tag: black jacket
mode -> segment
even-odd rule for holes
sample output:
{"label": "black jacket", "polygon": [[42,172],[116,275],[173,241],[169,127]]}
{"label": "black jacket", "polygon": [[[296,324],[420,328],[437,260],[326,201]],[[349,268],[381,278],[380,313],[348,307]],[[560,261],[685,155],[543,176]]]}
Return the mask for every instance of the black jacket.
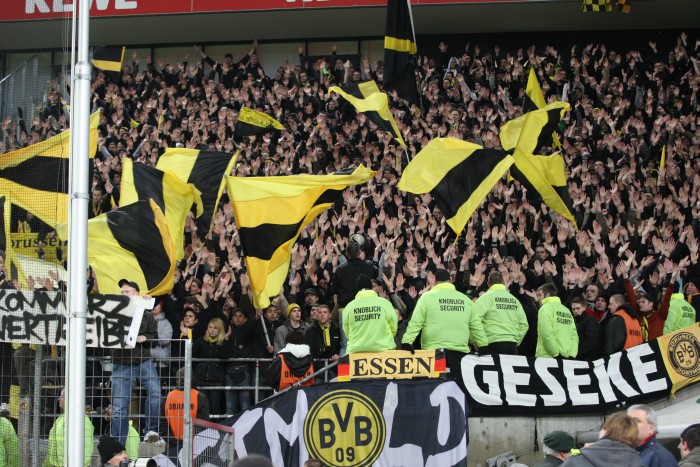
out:
{"label": "black jacket", "polygon": [[339,355],[341,343],[340,328],[335,324],[329,321],[330,331],[330,346],[326,346],[320,324],[316,321],[313,325],[308,328],[305,333],[305,342],[310,348],[310,353],[313,359],[329,359],[334,355]]}
{"label": "black jacket", "polygon": [[577,359],[580,360],[596,360],[599,356],[599,324],[588,313],[584,311],[581,316],[575,317],[575,321],[579,340]]}
{"label": "black jacket", "polygon": [[[603,353],[608,356],[612,354],[623,350],[627,337],[627,331],[624,320],[621,316],[612,315],[609,319],[605,333],[605,338],[606,340],[603,347]],[[624,305],[617,310],[622,310],[635,319],[637,319],[637,315],[629,305]]]}
{"label": "black jacket", "polygon": [[358,258],[348,260],[348,261],[337,268],[332,279],[331,288],[332,292],[338,296],[337,303],[340,308],[344,307],[355,298],[356,293],[359,291],[356,286],[357,278],[361,275],[365,275],[371,278],[377,278],[377,270],[371,261],[364,261]]}
{"label": "black jacket", "polygon": [[[195,367],[195,381],[198,386],[207,385],[216,385],[224,382],[225,370],[224,362],[198,362]],[[225,342],[220,345],[216,343],[210,342],[207,338],[203,337],[196,340],[193,344],[192,352],[193,358],[216,358],[223,359],[228,358],[228,349]]]}
{"label": "black jacket", "polygon": [[142,343],[136,343],[134,349],[114,349],[111,354],[113,363],[127,365],[137,364],[144,360],[151,358],[151,354],[150,349],[153,341],[158,339],[158,333],[157,324],[150,312],[144,312],[139,330],[138,335],[144,335],[147,340]]}

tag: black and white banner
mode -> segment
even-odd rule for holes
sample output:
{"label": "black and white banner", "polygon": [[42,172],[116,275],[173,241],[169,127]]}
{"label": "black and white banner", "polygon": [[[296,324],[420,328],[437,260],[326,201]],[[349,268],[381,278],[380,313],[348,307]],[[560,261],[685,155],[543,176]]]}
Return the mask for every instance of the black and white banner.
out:
{"label": "black and white banner", "polygon": [[[225,423],[234,427],[236,457],[241,458],[251,454],[264,455],[272,460],[273,466],[300,467],[310,458],[321,460],[324,465],[343,467],[425,467],[466,467],[468,431],[466,406],[464,394],[455,383],[440,380],[387,381],[333,383],[299,388],[257,405]],[[226,443],[213,438],[211,429],[195,437],[193,465],[210,465],[198,463],[210,458],[212,450]],[[158,466],[174,465],[162,456],[157,456]],[[220,432],[220,437],[231,436]]]}
{"label": "black and white banner", "polygon": [[[67,326],[66,295],[61,292],[43,292],[21,291],[10,289],[0,289],[0,342],[57,345],[65,345]],[[149,308],[149,302],[139,297],[131,297],[115,295],[89,295],[86,328],[86,342],[88,347],[118,348],[132,346],[136,336],[133,329],[138,330],[144,308]]]}
{"label": "black and white banner", "polygon": [[655,340],[612,355],[608,358],[591,361],[585,361],[505,355],[482,356],[468,355],[462,359],[462,372],[472,413],[482,416],[500,416],[518,414],[536,415],[583,412],[601,412],[617,407],[664,396],[670,394],[671,384],[658,344]]}

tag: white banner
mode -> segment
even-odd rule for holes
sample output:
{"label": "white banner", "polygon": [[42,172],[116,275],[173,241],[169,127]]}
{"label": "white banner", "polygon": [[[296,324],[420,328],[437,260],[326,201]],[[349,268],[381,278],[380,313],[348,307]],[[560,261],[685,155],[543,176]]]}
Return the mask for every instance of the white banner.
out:
{"label": "white banner", "polygon": [[[59,292],[43,292],[21,291],[10,289],[0,289],[0,342],[55,345],[65,345],[67,329],[67,314],[65,293]],[[143,312],[148,307],[149,302],[140,297],[131,297],[115,295],[89,295],[86,328],[86,342],[88,347],[117,348],[134,346],[128,339],[132,325],[138,330]]]}

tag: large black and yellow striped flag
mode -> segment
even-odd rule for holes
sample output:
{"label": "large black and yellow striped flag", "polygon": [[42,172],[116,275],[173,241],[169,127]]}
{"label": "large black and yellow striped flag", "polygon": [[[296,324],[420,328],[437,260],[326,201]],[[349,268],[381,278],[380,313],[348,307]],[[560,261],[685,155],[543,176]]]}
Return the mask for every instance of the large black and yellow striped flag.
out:
{"label": "large black and yellow striped flag", "polygon": [[[526,88],[525,100],[522,111],[527,112],[540,109],[546,106],[546,101],[538,81],[536,72],[532,66],[530,70]],[[552,136],[552,145],[556,148],[561,148],[561,144],[557,134],[553,131]]]}
{"label": "large black and yellow striped flag", "polygon": [[582,9],[583,12],[608,12],[612,11],[611,0],[583,0]]}
{"label": "large black and yellow striped flag", "polygon": [[126,278],[137,283],[142,293],[156,296],[168,293],[173,288],[173,274],[176,262],[174,249],[165,217],[156,203],[152,200],[142,200],[98,216],[88,221],[88,262],[95,272],[100,293],[107,294],[120,294],[119,280]]}
{"label": "large black and yellow striped flag", "polygon": [[576,225],[576,221],[573,212],[573,207],[568,190],[564,161],[561,155],[555,153],[548,156],[534,155],[542,146],[546,146],[554,128],[558,125],[561,118],[570,107],[568,103],[559,101],[549,104],[541,109],[529,112],[522,116],[508,122],[502,127],[500,136],[502,145],[505,150],[512,151],[515,160],[511,175],[529,188],[535,190],[549,207]]}
{"label": "large black and yellow striped flag", "polygon": [[384,69],[383,86],[386,91],[395,90],[398,96],[412,104],[420,105],[420,98],[416,81],[415,63],[414,62],[417,49],[412,21],[410,0],[387,0],[386,32],[384,46]]}
{"label": "large black and yellow striped flag", "polygon": [[170,172],[184,182],[192,185],[197,212],[197,227],[200,238],[204,238],[209,231],[212,219],[217,207],[225,186],[225,176],[231,173],[237,154],[233,155],[227,153],[178,148],[168,148],[158,161],[157,168],[161,170]]}
{"label": "large black and yellow striped flag", "polygon": [[242,107],[239,112],[238,118],[238,122],[236,126],[236,132],[241,136],[249,136],[256,135],[265,131],[281,131],[286,128],[278,121],[269,115],[262,112],[245,107]]}
{"label": "large black and yellow striped flag", "polygon": [[[68,220],[68,203],[70,186],[69,179],[70,129],[42,142],[0,156],[0,192],[8,198],[11,203],[20,207],[33,214],[54,229]],[[99,111],[90,116],[89,149],[89,158],[93,158],[97,150],[98,130],[100,115]]]}
{"label": "large black and yellow striped flag", "polygon": [[430,192],[454,232],[459,235],[475,210],[486,197],[493,187],[514,162],[513,156],[495,149],[486,149],[481,146],[454,138],[436,138],[429,142],[406,167],[398,184],[398,189],[419,195]]}
{"label": "large black and yellow striped flag", "polygon": [[246,257],[247,268],[254,296],[254,303],[257,308],[266,308],[269,304],[269,298],[278,295],[288,274],[292,248],[302,229],[340,198],[344,189],[348,186],[365,183],[376,173],[361,165],[349,175],[306,175],[263,177],[227,177],[228,194],[231,201],[242,247]]}
{"label": "large black and yellow striped flag", "polygon": [[552,135],[557,130],[563,114],[570,109],[570,105],[562,101],[556,101],[537,110],[528,112],[521,116],[509,121],[501,127],[499,137],[504,150],[511,152],[518,146],[522,152],[529,154],[537,154],[542,147],[553,146]]}
{"label": "large black and yellow striped flag", "polygon": [[96,47],[93,49],[92,62],[93,66],[104,71],[105,75],[109,76],[111,80],[117,82],[120,76],[125,52],[125,47]]}
{"label": "large black and yellow striped flag", "polygon": [[366,117],[380,129],[389,133],[397,140],[402,147],[406,146],[395,120],[389,108],[387,95],[381,92],[374,81],[369,81],[358,84],[353,84],[342,87],[333,86],[328,89],[329,92],[336,92],[349,102],[359,112],[364,113]]}
{"label": "large black and yellow striped flag", "polygon": [[158,205],[166,219],[178,260],[184,258],[184,226],[187,215],[194,203],[194,196],[192,186],[184,182],[170,172],[157,169],[141,163],[134,163],[130,158],[126,157],[122,160],[122,175],[120,189],[120,203],[121,207],[143,200],[151,199]]}

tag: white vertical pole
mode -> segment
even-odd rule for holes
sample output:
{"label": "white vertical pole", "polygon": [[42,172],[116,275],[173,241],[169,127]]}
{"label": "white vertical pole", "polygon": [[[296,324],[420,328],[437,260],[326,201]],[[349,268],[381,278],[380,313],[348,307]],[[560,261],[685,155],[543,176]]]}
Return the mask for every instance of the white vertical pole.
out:
{"label": "white vertical pole", "polygon": [[89,60],[89,0],[78,0],[78,43],[76,60],[73,71],[72,102],[70,123],[71,127],[69,233],[68,330],[67,355],[66,401],[67,427],[65,466],[80,466],[84,465],[85,429],[86,327],[87,311],[87,218],[89,198],[89,126],[91,67]]}

